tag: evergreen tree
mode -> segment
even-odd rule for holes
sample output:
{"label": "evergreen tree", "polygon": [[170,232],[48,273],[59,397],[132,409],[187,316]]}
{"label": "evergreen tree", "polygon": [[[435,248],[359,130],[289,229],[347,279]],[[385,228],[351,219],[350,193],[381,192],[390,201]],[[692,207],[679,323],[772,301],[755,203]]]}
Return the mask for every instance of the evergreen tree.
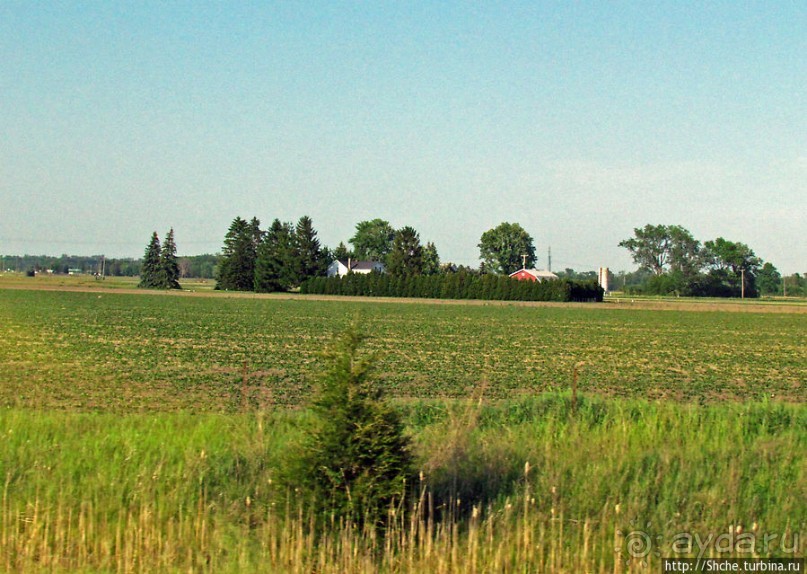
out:
{"label": "evergreen tree", "polygon": [[154,288],[158,286],[159,276],[161,265],[160,266],[161,251],[160,242],[156,231],[154,231],[145,252],[143,264],[141,268],[139,287],[144,288]]}
{"label": "evergreen tree", "polygon": [[255,218],[250,222],[236,216],[225,237],[224,244],[219,265],[216,289],[226,290],[249,291],[253,289],[254,285],[255,265],[257,257],[257,247],[261,240],[260,222]]}
{"label": "evergreen tree", "polygon": [[296,285],[311,277],[320,276],[325,274],[328,262],[317,238],[317,233],[313,226],[311,218],[307,216],[302,216],[296,226],[295,231],[297,274]]}
{"label": "evergreen tree", "polygon": [[160,258],[159,287],[166,289],[181,289],[179,282],[179,267],[176,254],[176,245],[174,239],[174,231],[172,227],[166,237],[161,249]]}
{"label": "evergreen tree", "polygon": [[423,251],[418,232],[412,227],[406,226],[395,232],[392,249],[387,259],[388,264],[387,271],[392,275],[398,275],[405,276],[421,274],[423,269]]}
{"label": "evergreen tree", "polygon": [[346,261],[350,258],[355,258],[353,252],[349,250],[343,242],[340,242],[338,246],[333,250],[332,255],[334,260]]}
{"label": "evergreen tree", "polygon": [[258,292],[265,292],[286,291],[297,285],[296,246],[294,229],[290,223],[282,223],[276,218],[266,233],[258,249],[255,267],[253,289]]}
{"label": "evergreen tree", "polygon": [[403,422],[395,409],[385,401],[381,388],[374,379],[374,357],[360,350],[364,337],[352,328],[335,338],[324,354],[325,362],[313,407],[316,423],[309,433],[302,453],[291,465],[291,479],[297,484],[302,483],[323,520],[348,519],[361,525],[383,526],[390,516],[389,507],[405,498],[407,482],[413,480],[414,468],[410,442],[405,433]]}

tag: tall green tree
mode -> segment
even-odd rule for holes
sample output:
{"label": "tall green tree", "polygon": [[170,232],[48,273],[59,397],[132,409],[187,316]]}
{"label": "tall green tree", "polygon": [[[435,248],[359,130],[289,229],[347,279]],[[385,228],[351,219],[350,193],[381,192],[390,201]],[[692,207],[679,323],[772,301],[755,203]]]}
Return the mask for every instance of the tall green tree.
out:
{"label": "tall green tree", "polygon": [[705,256],[713,276],[722,278],[734,291],[733,296],[739,296],[743,291],[747,297],[757,297],[756,282],[756,276],[762,263],[750,247],[743,243],[730,241],[718,236],[716,240],[704,242]]}
{"label": "tall green tree", "polygon": [[793,274],[782,279],[783,294],[790,296],[803,296],[807,295],[807,273],[801,276],[798,272]]}
{"label": "tall green tree", "polygon": [[522,267],[523,258],[526,254],[526,267],[534,267],[536,260],[533,239],[518,223],[503,222],[496,227],[483,233],[478,246],[480,250],[480,258],[485,269],[497,273],[509,275]]}
{"label": "tall green tree", "polygon": [[299,220],[295,228],[295,234],[297,273],[296,283],[298,284],[309,278],[324,275],[327,269],[328,261],[317,237],[317,232],[314,228],[311,218],[307,216],[303,216]]}
{"label": "tall green tree", "polygon": [[158,233],[154,231],[148,244],[145,251],[143,264],[140,273],[140,281],[138,286],[142,288],[154,288],[158,286],[161,263],[161,248]]}
{"label": "tall green tree", "polygon": [[661,294],[672,292],[686,295],[698,290],[699,276],[705,263],[703,249],[699,241],[686,229],[677,225],[648,225],[643,228],[634,228],[634,237],[621,241],[618,245],[629,250],[635,263],[639,265],[640,270],[645,270],[653,273],[654,277],[647,281],[651,292]]}
{"label": "tall green tree", "polygon": [[424,275],[437,275],[440,271],[440,259],[435,244],[431,242],[427,242],[423,248],[422,255],[423,267],[422,271]]}
{"label": "tall green tree", "polygon": [[386,262],[386,258],[392,248],[395,231],[388,221],[377,218],[373,220],[359,222],[356,226],[356,230],[354,236],[349,240],[353,247],[354,255],[358,259]]}
{"label": "tall green tree", "polygon": [[707,260],[711,268],[729,270],[736,274],[740,273],[742,270],[749,271],[756,271],[761,264],[761,260],[757,257],[749,246],[743,243],[730,241],[720,237],[712,241],[707,241],[703,244],[707,251]]}
{"label": "tall green tree", "polygon": [[231,224],[225,237],[219,265],[216,289],[225,290],[248,291],[253,290],[255,265],[257,257],[257,247],[261,239],[260,222],[255,218],[249,222],[237,216]]}
{"label": "tall green tree", "polygon": [[340,242],[338,246],[333,250],[332,255],[333,259],[343,261],[345,261],[350,258],[355,258],[355,254],[350,250],[347,247],[343,242]]}
{"label": "tall green tree", "polygon": [[275,219],[263,239],[258,249],[254,275],[253,289],[257,292],[266,292],[287,291],[298,284],[298,263],[295,228],[289,223],[283,223]]}
{"label": "tall green tree", "polygon": [[782,292],[782,279],[781,275],[775,266],[769,262],[765,262],[757,275],[757,284],[762,295],[775,295]]}
{"label": "tall green tree", "polygon": [[688,282],[693,280],[701,270],[703,266],[703,259],[700,241],[696,240],[688,230],[678,225],[672,225],[667,227],[667,232],[669,240],[669,262],[671,271],[678,273]]}
{"label": "tall green tree", "polygon": [[668,226],[662,225],[648,225],[643,228],[634,228],[634,237],[621,241],[618,245],[629,250],[635,263],[641,268],[650,270],[657,276],[662,274],[667,270],[670,259],[671,241]]}
{"label": "tall green tree", "polygon": [[160,265],[159,276],[159,287],[165,289],[181,289],[179,282],[180,271],[176,254],[177,249],[174,238],[174,231],[172,227],[166,236],[161,249],[159,267]]}
{"label": "tall green tree", "polygon": [[393,241],[393,246],[387,258],[387,272],[393,275],[401,275],[408,276],[421,274],[423,270],[423,249],[421,245],[418,232],[413,228],[409,226],[405,226],[396,232]]}

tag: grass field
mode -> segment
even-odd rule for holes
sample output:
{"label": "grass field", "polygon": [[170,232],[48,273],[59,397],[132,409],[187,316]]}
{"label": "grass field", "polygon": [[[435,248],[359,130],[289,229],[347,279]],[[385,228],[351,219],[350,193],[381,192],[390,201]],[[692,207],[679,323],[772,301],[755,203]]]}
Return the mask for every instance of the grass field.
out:
{"label": "grass field", "polygon": [[[132,292],[127,281],[100,287],[95,282],[0,278],[0,572],[653,572],[681,533],[711,538],[704,555],[740,555],[739,542],[755,541],[752,555],[804,556],[807,533],[807,393],[807,334],[804,305],[627,301],[597,305],[540,305],[337,300],[213,294],[208,284],[180,294]],[[368,347],[379,354],[379,379],[403,414],[424,478],[384,538],[337,523],[324,534],[316,531],[307,508],[279,471],[294,452],[308,415],[298,407],[306,403],[321,365],[319,352],[332,336],[353,322],[370,335]],[[572,409],[569,389],[577,364],[581,397],[577,411]]]}

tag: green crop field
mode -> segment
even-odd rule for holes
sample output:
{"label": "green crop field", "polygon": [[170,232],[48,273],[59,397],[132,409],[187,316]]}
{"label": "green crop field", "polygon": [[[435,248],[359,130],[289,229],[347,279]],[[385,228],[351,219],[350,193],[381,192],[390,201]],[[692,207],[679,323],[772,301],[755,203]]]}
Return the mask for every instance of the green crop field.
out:
{"label": "green crop field", "polygon": [[370,336],[369,346],[378,353],[382,385],[392,396],[404,398],[463,397],[484,382],[488,399],[498,399],[568,388],[578,363],[580,391],[635,398],[709,401],[772,398],[802,403],[807,397],[804,381],[807,368],[805,312],[730,312],[691,310],[614,309],[604,305],[537,306],[513,305],[472,305],[238,297],[150,296],[132,293],[0,290],[0,367],[3,379],[0,404],[90,410],[228,410],[246,398],[257,406],[300,404],[305,401],[316,373],[318,352],[331,336],[352,322]]}
{"label": "green crop field", "polygon": [[[804,305],[773,304],[645,302],[592,305],[445,303],[214,294],[203,284],[197,293],[133,292],[125,282],[104,288],[92,282],[61,285],[38,281],[0,283],[0,323],[0,572],[658,572],[660,556],[698,556],[699,547],[675,547],[682,535],[709,539],[702,555],[741,556],[752,542],[754,556],[804,556],[807,533],[807,392],[807,332]],[[377,379],[402,413],[422,479],[383,537],[337,521],[326,532],[316,530],[311,512],[283,471],[285,459],[293,458],[310,415],[304,410],[322,367],[321,349],[351,323],[369,335],[367,350],[377,353]],[[580,397],[573,404],[570,389],[576,368]]]}

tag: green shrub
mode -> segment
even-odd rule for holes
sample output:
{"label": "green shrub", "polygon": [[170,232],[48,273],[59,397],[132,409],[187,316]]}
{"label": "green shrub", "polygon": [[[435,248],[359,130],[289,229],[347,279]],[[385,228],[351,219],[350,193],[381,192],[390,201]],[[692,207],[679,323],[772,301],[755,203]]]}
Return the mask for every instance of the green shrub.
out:
{"label": "green shrub", "polygon": [[359,352],[364,337],[353,326],[336,337],[324,354],[325,363],[313,409],[317,419],[308,434],[298,471],[304,487],[321,516],[349,520],[359,524],[383,525],[391,507],[403,501],[407,485],[414,473],[409,440],[398,412],[384,401],[381,391],[372,379],[373,357]]}

